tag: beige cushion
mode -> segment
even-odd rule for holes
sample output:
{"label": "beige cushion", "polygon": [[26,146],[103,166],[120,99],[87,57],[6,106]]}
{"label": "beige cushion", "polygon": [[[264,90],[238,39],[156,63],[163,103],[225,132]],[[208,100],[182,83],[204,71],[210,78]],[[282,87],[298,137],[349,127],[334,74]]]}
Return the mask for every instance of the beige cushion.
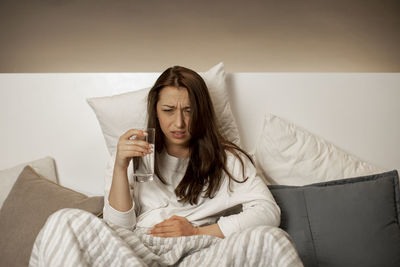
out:
{"label": "beige cushion", "polygon": [[103,197],[88,197],[82,194],[61,186],[42,177],[31,166],[26,166],[13,186],[0,211],[0,266],[28,266],[31,251],[36,237],[42,227],[45,223],[49,215],[62,208],[77,208],[85,210],[99,216],[103,207]]}
{"label": "beige cushion", "polygon": [[20,164],[11,168],[2,170],[0,172],[0,208],[7,197],[10,191],[18,177],[26,165],[30,165],[35,171],[44,177],[52,181],[57,182],[57,176],[54,159],[50,157],[47,157]]}

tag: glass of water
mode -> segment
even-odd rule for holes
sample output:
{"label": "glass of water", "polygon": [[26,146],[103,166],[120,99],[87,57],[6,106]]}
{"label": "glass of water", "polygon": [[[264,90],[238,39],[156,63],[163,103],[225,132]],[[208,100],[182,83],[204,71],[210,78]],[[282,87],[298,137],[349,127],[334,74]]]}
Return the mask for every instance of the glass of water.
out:
{"label": "glass of water", "polygon": [[147,136],[145,137],[145,141],[147,141],[151,147],[152,153],[148,154],[145,155],[145,156],[133,158],[133,170],[135,181],[141,183],[151,181],[153,180],[154,173],[154,169],[155,137],[155,128],[148,128],[144,130],[147,132]]}

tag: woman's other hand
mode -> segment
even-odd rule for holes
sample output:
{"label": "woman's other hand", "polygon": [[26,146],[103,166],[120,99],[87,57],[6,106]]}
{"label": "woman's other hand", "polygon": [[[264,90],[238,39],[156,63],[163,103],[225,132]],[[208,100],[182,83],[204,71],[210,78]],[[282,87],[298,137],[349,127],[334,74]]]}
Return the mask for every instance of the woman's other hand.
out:
{"label": "woman's other hand", "polygon": [[186,236],[197,235],[198,233],[198,228],[194,227],[185,217],[175,216],[173,216],[168,219],[160,223],[155,225],[148,233],[154,236],[159,237],[173,237]]}
{"label": "woman's other hand", "polygon": [[151,147],[148,142],[144,140],[147,135],[146,131],[134,129],[130,129],[122,135],[119,139],[117,146],[117,152],[116,156],[115,167],[123,168],[126,169],[129,165],[130,160],[134,157],[140,157],[151,153]]}

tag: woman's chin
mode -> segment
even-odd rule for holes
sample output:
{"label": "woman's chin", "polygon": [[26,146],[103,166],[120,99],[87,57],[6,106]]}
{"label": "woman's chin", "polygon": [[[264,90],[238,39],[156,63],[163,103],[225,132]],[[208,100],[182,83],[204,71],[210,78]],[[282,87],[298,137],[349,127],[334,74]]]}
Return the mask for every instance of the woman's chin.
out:
{"label": "woman's chin", "polygon": [[169,138],[168,142],[170,145],[174,145],[185,146],[189,144],[189,140],[186,138],[176,138],[172,137],[174,138]]}

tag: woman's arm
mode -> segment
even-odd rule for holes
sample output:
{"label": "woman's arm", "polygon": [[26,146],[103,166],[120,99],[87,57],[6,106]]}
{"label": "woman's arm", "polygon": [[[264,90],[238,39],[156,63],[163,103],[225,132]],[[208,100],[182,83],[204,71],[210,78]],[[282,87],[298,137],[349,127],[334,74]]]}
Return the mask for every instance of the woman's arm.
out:
{"label": "woman's arm", "polygon": [[218,224],[213,224],[211,225],[200,227],[198,229],[197,235],[210,235],[218,237],[223,238],[225,237],[222,232]]}
{"label": "woman's arm", "polygon": [[112,164],[113,168],[112,178],[110,182],[110,174],[106,174],[105,194],[103,214],[105,220],[126,228],[133,228],[136,223],[136,216],[134,210],[134,205],[128,179],[127,170],[131,161],[132,157],[142,156],[150,152],[147,142],[139,140],[140,139],[130,140],[133,135],[140,137],[146,135],[143,131],[133,129],[129,130],[120,137],[117,148],[117,152],[115,156],[115,162]]}
{"label": "woman's arm", "polygon": [[132,209],[133,203],[129,188],[129,185],[127,173],[127,168],[121,167],[114,165],[113,177],[108,199],[109,204],[115,209],[119,211],[124,212],[128,211]]}
{"label": "woman's arm", "polygon": [[224,238],[224,236],[218,225],[219,224],[215,224],[199,227],[194,227],[185,217],[177,216],[173,216],[168,219],[160,223],[155,225],[152,229],[148,231],[148,234],[152,234],[153,236],[164,237],[176,237],[181,236],[202,235],[210,235],[222,238]]}
{"label": "woman's arm", "polygon": [[[134,208],[135,204],[132,199],[128,202],[123,203],[122,200],[118,195],[118,191],[127,189],[129,192],[129,198],[131,198],[132,192],[129,188],[128,175],[126,173],[121,176],[115,175],[115,153],[111,158],[106,168],[105,181],[104,203],[103,214],[103,218],[104,220],[113,224],[121,226],[128,229],[132,229],[136,224],[136,216]],[[125,207],[129,205],[131,208],[129,209],[121,207],[119,204],[115,202],[122,202]],[[126,185],[123,183],[117,183],[122,181],[119,180],[126,179]],[[113,189],[113,195],[111,195],[111,186]]]}
{"label": "woman's arm", "polygon": [[[278,227],[280,223],[280,209],[268,188],[257,174],[256,169],[247,157],[242,156],[243,166],[238,158],[229,152],[229,159],[227,163],[227,167],[235,178],[242,181],[247,178],[246,182],[240,183],[232,181],[230,183],[225,183],[225,187],[221,188],[218,193],[220,198],[228,199],[227,200],[229,208],[238,205],[242,205],[242,212],[227,216],[221,217],[217,222],[223,234],[227,236],[233,233],[238,232],[251,227],[262,226],[260,225]],[[243,174],[243,167],[244,169],[244,177]]]}
{"label": "woman's arm", "polygon": [[266,226],[279,227],[280,221],[280,210],[278,206],[272,201],[264,200],[252,200],[242,205],[243,211],[237,214],[221,217],[217,223],[218,223],[222,232],[226,237],[236,232],[239,232],[249,228],[263,225]]}

